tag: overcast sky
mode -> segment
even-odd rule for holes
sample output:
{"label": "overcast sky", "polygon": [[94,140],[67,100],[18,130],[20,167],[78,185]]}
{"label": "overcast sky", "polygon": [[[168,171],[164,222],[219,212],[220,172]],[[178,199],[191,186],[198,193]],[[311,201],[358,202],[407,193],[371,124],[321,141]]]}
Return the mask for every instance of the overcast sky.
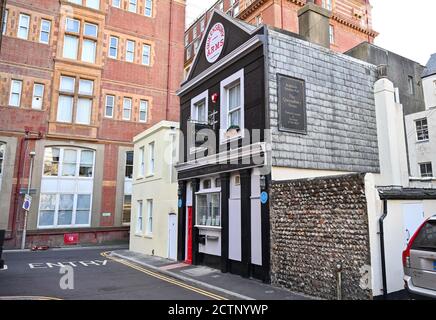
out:
{"label": "overcast sky", "polygon": [[[381,34],[376,39],[375,44],[411,59],[425,65],[432,53],[436,53],[436,0],[370,0],[373,7],[373,28]],[[188,24],[194,20],[203,12],[209,8],[217,0],[187,0],[186,19]]]}

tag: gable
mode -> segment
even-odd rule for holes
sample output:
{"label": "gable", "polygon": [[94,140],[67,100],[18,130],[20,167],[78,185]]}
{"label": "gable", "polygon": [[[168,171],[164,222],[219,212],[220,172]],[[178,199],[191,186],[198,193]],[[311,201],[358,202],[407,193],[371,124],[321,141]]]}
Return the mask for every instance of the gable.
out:
{"label": "gable", "polygon": [[[215,11],[209,22],[209,23],[201,41],[199,49],[193,62],[189,76],[186,82],[194,78],[215,63],[219,61],[224,57],[250,39],[252,35],[235,22],[229,17],[227,17],[220,13]],[[221,40],[222,32],[222,27],[224,30],[224,36]],[[209,49],[206,56],[206,45]],[[216,43],[221,41],[221,43]]]}

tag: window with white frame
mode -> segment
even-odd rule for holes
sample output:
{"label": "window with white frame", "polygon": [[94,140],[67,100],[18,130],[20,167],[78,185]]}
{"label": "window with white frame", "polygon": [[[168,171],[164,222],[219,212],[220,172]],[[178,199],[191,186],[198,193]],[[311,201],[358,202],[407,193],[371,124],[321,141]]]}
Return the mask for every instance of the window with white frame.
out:
{"label": "window with white frame", "polygon": [[[92,195],[82,191],[80,188],[73,188],[78,191],[67,192],[55,189],[53,192],[42,192],[40,196],[40,203],[38,221],[38,228],[67,227],[81,227],[90,225]],[[92,182],[94,167],[94,151],[88,149],[64,147],[46,147],[44,155],[43,179],[85,179]]]}
{"label": "window with white frame", "polygon": [[200,31],[203,32],[205,28],[205,18],[203,18],[200,23]]}
{"label": "window with white frame", "polygon": [[334,44],[335,42],[334,28],[333,25],[329,25],[329,38],[330,44]]}
{"label": "window with white frame", "polygon": [[194,25],[193,28],[193,32],[192,30],[193,34],[193,39],[196,39],[198,35],[197,30],[197,25]]}
{"label": "window with white frame", "polygon": [[5,154],[6,144],[2,142],[0,142],[0,178],[3,174],[4,168]]}
{"label": "window with white frame", "polygon": [[419,164],[420,168],[420,173],[423,178],[433,177],[432,164],[431,162],[427,162],[425,163],[421,163]]}
{"label": "window with white frame", "polygon": [[106,95],[105,112],[105,117],[112,118],[113,118],[114,112],[115,100],[115,96],[113,95]]}
{"label": "window with white frame", "polygon": [[136,13],[137,11],[137,0],[129,0],[128,11]]}
{"label": "window with white frame", "polygon": [[184,39],[185,43],[185,47],[188,46],[189,42],[189,34],[185,34],[185,39],[184,37],[185,41]]}
{"label": "window with white frame", "polygon": [[155,142],[151,142],[148,146],[148,170],[147,175],[154,175],[155,171]]}
{"label": "window with white frame", "polygon": [[5,10],[4,13],[2,25],[2,35],[5,35],[7,30],[8,15],[9,11],[10,10]]}
{"label": "window with white frame", "polygon": [[[93,94],[94,84],[93,80],[72,77],[70,76],[60,76],[60,82],[57,115],[57,122],[63,122],[70,123],[73,121],[72,117],[74,108],[76,108],[75,113],[76,115],[75,122],[79,124],[89,125],[91,122],[93,99]],[[78,81],[79,86],[76,86],[76,81]]]}
{"label": "window with white frame", "polygon": [[119,8],[121,8],[121,0],[112,0],[112,6]]}
{"label": "window with white frame", "polygon": [[147,215],[146,234],[148,235],[152,235],[153,231],[153,201],[152,199],[148,199],[147,202]]}
{"label": "window with white frame", "polygon": [[132,99],[130,98],[124,98],[123,101],[123,120],[130,120],[131,118],[132,103]]}
{"label": "window with white frame", "polygon": [[150,64],[150,58],[151,46],[147,44],[145,44],[143,45],[142,56],[142,64],[145,65],[149,66]]}
{"label": "window with white frame", "polygon": [[109,53],[109,57],[112,58],[117,59],[118,57],[118,50],[119,38],[114,36],[111,36],[110,39]]}
{"label": "window with white frame", "polygon": [[331,12],[332,8],[332,1],[334,0],[322,0],[322,6],[326,9],[330,10]]}
{"label": "window with white frame", "polygon": [[145,5],[144,12],[145,16],[150,17],[152,16],[152,12],[153,2],[152,0],[145,0]]}
{"label": "window with white frame", "polygon": [[53,177],[64,177],[87,178],[92,178],[94,169],[94,157],[95,153],[93,150],[76,148],[62,147],[46,147],[44,155],[44,166],[43,175]]}
{"label": "window with white frame", "polygon": [[135,41],[129,40],[127,40],[126,43],[126,61],[130,62],[134,62],[135,50]]}
{"label": "window with white frame", "polygon": [[11,80],[11,89],[10,93],[9,104],[10,106],[19,107],[21,102],[22,86],[22,81],[20,80]]}
{"label": "window with white frame", "polygon": [[206,89],[206,91],[199,95],[195,97],[191,100],[191,119],[193,122],[204,123],[208,123],[208,92]]}
{"label": "window with white frame", "polygon": [[99,10],[100,6],[100,0],[69,0],[67,1],[78,5],[86,6],[86,7],[94,9]]}
{"label": "window with white frame", "polygon": [[39,40],[41,44],[42,43],[49,44],[50,38],[51,26],[51,22],[52,21],[43,19],[41,20],[40,31],[40,36]]}
{"label": "window with white frame", "polygon": [[200,193],[196,195],[196,225],[204,226],[221,227],[220,196],[220,192],[209,192],[207,193]]}
{"label": "window with white frame", "polygon": [[147,122],[148,114],[148,101],[146,100],[142,100],[140,101],[139,116],[139,121],[142,122]]}
{"label": "window with white frame", "polygon": [[200,39],[198,39],[194,41],[194,54],[197,54],[199,49],[200,43]]}
{"label": "window with white frame", "polygon": [[139,165],[140,163],[139,177],[144,177],[145,175],[145,147],[141,147],[139,150]]}
{"label": "window with white frame", "polygon": [[[97,42],[98,32],[98,25],[91,23],[87,22],[83,23],[83,28],[81,28],[82,23],[79,19],[66,18],[65,34],[64,38],[63,57],[65,58],[77,60],[79,55],[79,48],[81,48],[80,56],[82,62],[95,63],[96,57]],[[80,40],[82,37],[82,42],[80,47]]]}
{"label": "window with white frame", "polygon": [[137,217],[136,226],[136,230],[135,230],[137,234],[141,234],[143,231],[143,202],[142,200],[138,200],[137,203]]}
{"label": "window with white frame", "polygon": [[224,11],[224,4],[222,0],[219,4],[219,9],[220,11]]}
{"label": "window with white frame", "polygon": [[225,140],[225,133],[230,129],[235,129],[239,132],[238,136],[243,136],[244,132],[244,70],[242,69],[221,82],[221,101],[222,105],[221,124],[221,132],[220,137],[221,141]]}
{"label": "window with white frame", "polygon": [[38,228],[68,227],[86,227],[90,225],[91,199],[92,198],[91,194],[75,194],[53,193],[41,193],[40,198],[40,204],[38,222]]}
{"label": "window with white frame", "polygon": [[417,141],[425,141],[429,140],[429,134],[427,118],[423,118],[421,119],[415,120],[416,131],[417,135]]}
{"label": "window with white frame", "polygon": [[23,39],[27,40],[28,39],[29,31],[30,20],[30,16],[26,14],[20,14],[19,16],[19,20],[17,37]]}
{"label": "window with white frame", "polygon": [[34,83],[33,89],[32,108],[41,110],[42,108],[44,92],[44,84]]}

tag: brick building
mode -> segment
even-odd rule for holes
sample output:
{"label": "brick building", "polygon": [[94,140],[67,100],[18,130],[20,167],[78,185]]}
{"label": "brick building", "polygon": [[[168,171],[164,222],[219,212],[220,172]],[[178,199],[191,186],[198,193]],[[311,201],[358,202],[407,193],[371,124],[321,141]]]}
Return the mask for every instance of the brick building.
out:
{"label": "brick building", "polygon": [[8,0],[5,7],[0,65],[0,229],[7,229],[7,246],[14,247],[19,243],[23,228],[22,189],[27,188],[30,162],[29,151],[36,151],[31,187],[33,199],[28,222],[28,245],[59,245],[64,243],[64,234],[77,234],[80,243],[99,243],[128,239],[130,211],[133,152],[132,137],[164,119],[178,120],[178,99],[175,92],[180,83],[183,67],[183,40],[185,0],[32,0]]}
{"label": "brick building", "polygon": [[330,11],[330,39],[331,43],[330,48],[335,51],[344,52],[365,41],[372,43],[374,38],[379,34],[372,29],[372,18],[371,13],[372,7],[369,0],[250,0],[219,0],[209,9],[191,24],[185,31],[185,77],[189,70],[194,57],[198,49],[203,33],[212,14],[214,9],[218,9],[234,17],[254,25],[266,24],[270,26],[286,30],[295,33],[299,33],[298,11],[308,2],[312,2]]}

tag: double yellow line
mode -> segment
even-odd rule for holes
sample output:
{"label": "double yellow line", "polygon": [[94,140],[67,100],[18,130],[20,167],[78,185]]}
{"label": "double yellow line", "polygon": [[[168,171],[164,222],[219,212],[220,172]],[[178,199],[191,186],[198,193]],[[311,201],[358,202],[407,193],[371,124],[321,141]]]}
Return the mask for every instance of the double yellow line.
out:
{"label": "double yellow line", "polygon": [[127,261],[123,259],[113,257],[108,255],[108,252],[104,252],[100,254],[106,258],[117,262],[139,271],[153,277],[161,280],[175,285],[208,297],[215,300],[228,300],[227,298],[217,295],[213,293],[187,284],[177,280],[149,270]]}

